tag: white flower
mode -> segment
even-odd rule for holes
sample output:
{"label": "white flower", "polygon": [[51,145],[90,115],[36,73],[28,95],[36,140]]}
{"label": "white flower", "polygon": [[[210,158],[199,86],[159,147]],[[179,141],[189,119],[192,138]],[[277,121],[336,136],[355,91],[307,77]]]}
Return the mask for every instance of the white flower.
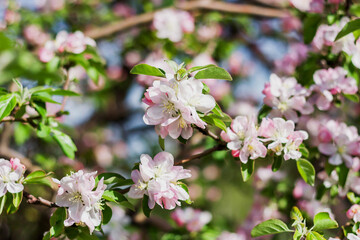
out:
{"label": "white flower", "polygon": [[9,161],[4,159],[0,159],[0,197],[4,196],[8,190],[11,193],[17,193],[23,191],[24,188],[21,182],[25,169],[24,165],[21,164],[19,159],[15,158],[16,159],[12,159]]}
{"label": "white flower", "polygon": [[78,224],[82,223],[86,224],[89,228],[91,234],[96,226],[100,225],[101,221],[101,198],[107,186],[103,184],[103,179],[99,180],[96,190],[93,190],[95,186],[95,176],[97,172],[85,173],[81,170],[72,174],[61,179],[60,184],[59,182],[60,187],[58,191],[58,195],[56,197],[56,204],[61,207],[68,207],[68,219],[65,220],[64,225],[66,226],[70,226],[76,223]]}

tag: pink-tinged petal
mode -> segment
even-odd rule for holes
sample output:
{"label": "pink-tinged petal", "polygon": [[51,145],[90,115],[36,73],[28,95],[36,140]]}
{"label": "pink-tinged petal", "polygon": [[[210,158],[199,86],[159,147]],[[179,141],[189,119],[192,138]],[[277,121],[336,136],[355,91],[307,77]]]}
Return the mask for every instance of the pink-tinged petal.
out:
{"label": "pink-tinged petal", "polygon": [[343,162],[341,157],[340,154],[336,154],[332,155],[329,159],[329,163],[333,165],[341,165],[342,163]]}
{"label": "pink-tinged petal", "polygon": [[189,125],[188,125],[182,130],[181,134],[182,138],[187,139],[189,139],[193,134],[193,128]]}
{"label": "pink-tinged petal", "polygon": [[231,152],[233,157],[239,157],[240,155],[240,150],[238,149],[236,150],[232,150]]}
{"label": "pink-tinged petal", "polygon": [[148,181],[152,178],[154,177],[154,171],[153,173],[154,163],[152,159],[149,155],[145,154],[142,154],[140,157],[141,163],[139,167],[141,174],[142,178],[147,182]]}
{"label": "pink-tinged petal", "polygon": [[6,194],[7,190],[6,186],[4,182],[0,182],[0,197],[4,196]]}
{"label": "pink-tinged petal", "polygon": [[[320,95],[316,101],[316,104],[319,109],[323,111],[326,110],[328,110],[330,107],[330,105],[333,99],[331,93],[327,92],[329,91],[325,91],[322,93],[327,95]],[[331,94],[331,98],[330,96]]]}
{"label": "pink-tinged petal", "polygon": [[329,155],[329,156],[335,154],[337,150],[336,146],[334,144],[328,143],[321,143],[323,144],[319,144],[319,147],[318,145],[319,150],[322,154]]}
{"label": "pink-tinged petal", "polygon": [[285,110],[284,115],[287,120],[291,120],[295,122],[298,122],[298,114],[296,113],[297,112],[291,109],[290,109],[286,111]]}
{"label": "pink-tinged petal", "polygon": [[165,169],[171,169],[173,167],[174,163],[174,159],[173,155],[167,152],[161,152],[156,155],[155,154],[154,161],[155,165],[157,166],[161,164],[161,167]]}
{"label": "pink-tinged petal", "polygon": [[[226,142],[230,142],[231,140],[228,135],[225,131],[221,131],[221,134],[220,135],[222,139]],[[227,131],[231,131],[230,128],[227,128]]]}
{"label": "pink-tinged petal", "polygon": [[130,198],[137,199],[143,198],[144,193],[145,195],[146,190],[142,189],[141,189],[136,185],[132,185],[129,191],[128,195]]}

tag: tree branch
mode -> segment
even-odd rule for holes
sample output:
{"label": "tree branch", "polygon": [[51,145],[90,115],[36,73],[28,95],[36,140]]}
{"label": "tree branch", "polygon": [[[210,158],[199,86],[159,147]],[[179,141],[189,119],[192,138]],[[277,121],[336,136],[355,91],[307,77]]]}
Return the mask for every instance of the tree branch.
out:
{"label": "tree branch", "polygon": [[[8,116],[3,118],[0,122],[0,123],[5,122],[18,122],[27,123],[31,124],[33,120],[40,119],[41,119],[42,116],[38,115],[38,116],[29,117],[25,118],[24,117],[20,118],[16,118],[12,116]],[[49,115],[46,117],[51,118],[55,118],[60,117],[66,114],[66,112],[64,111],[60,111],[53,115]]]}
{"label": "tree branch", "polygon": [[39,197],[38,198],[25,191],[23,191],[23,196],[27,199],[27,203],[32,204],[38,205],[42,205],[50,208],[59,207],[56,203],[50,201]]}
{"label": "tree branch", "polygon": [[[199,0],[195,1],[190,1],[184,2],[177,4],[176,8],[187,11],[192,11],[201,9],[204,10],[208,10],[219,11],[229,13],[237,13],[253,15],[265,17],[270,17],[277,18],[286,16],[286,11],[281,10],[267,7],[264,7],[247,4],[237,4],[217,1],[205,0]],[[113,34],[117,32],[120,32],[139,25],[149,23],[153,20],[155,12],[144,13],[131,17],[125,19],[120,21],[114,22],[105,26],[87,29],[84,34],[90,37],[96,39],[108,36]]]}
{"label": "tree branch", "polygon": [[181,160],[175,163],[175,165],[179,165],[184,164],[192,160],[200,158],[208,155],[216,151],[223,150],[227,149],[226,148],[226,145],[223,143],[219,143],[221,144],[216,145],[213,147],[202,152],[198,154],[193,155],[188,158]]}
{"label": "tree branch", "polygon": [[203,134],[212,138],[217,141],[221,140],[220,139],[218,136],[213,133],[207,128],[203,129],[197,126],[196,125],[196,129]]}

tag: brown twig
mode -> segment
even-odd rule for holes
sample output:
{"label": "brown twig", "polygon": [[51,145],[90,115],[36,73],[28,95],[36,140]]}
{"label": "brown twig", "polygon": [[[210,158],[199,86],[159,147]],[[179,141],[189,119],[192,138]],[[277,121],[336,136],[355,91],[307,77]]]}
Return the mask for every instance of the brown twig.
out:
{"label": "brown twig", "polygon": [[179,165],[184,164],[192,160],[200,158],[208,155],[216,151],[223,150],[227,149],[226,148],[226,145],[223,143],[219,143],[221,144],[216,145],[213,147],[202,152],[198,154],[193,155],[188,158],[181,160],[175,163],[175,165]]}
{"label": "brown twig", "polygon": [[208,129],[207,128],[203,129],[199,127],[196,127],[197,130],[203,134],[212,138],[217,141],[219,141],[220,140],[218,136],[213,133]]}
{"label": "brown twig", "polygon": [[32,204],[38,205],[42,205],[50,208],[59,207],[56,203],[50,201],[42,198],[40,197],[36,197],[25,191],[23,191],[23,196],[27,199],[27,203]]}
{"label": "brown twig", "polygon": [[[177,4],[175,8],[188,11],[200,10],[199,9],[205,10],[209,10],[225,12],[230,13],[237,13],[253,15],[265,17],[271,17],[278,18],[286,16],[286,12],[282,10],[271,8],[258,6],[247,4],[237,4],[218,1],[204,0],[199,0],[195,1],[188,1]],[[85,35],[90,37],[96,39],[108,36],[118,32],[120,32],[139,25],[149,23],[153,20],[155,12],[141,14],[118,21],[108,25],[94,28],[90,28],[89,30],[85,31]]]}
{"label": "brown twig", "polygon": [[[36,116],[24,118],[25,117],[20,118],[16,118],[12,116],[8,116],[3,118],[0,122],[0,123],[5,122],[17,122],[28,123],[32,123],[33,120],[40,119],[43,117],[39,115],[40,116]],[[60,117],[67,113],[64,111],[60,111],[53,115],[49,115],[45,117],[51,118],[55,118]]]}

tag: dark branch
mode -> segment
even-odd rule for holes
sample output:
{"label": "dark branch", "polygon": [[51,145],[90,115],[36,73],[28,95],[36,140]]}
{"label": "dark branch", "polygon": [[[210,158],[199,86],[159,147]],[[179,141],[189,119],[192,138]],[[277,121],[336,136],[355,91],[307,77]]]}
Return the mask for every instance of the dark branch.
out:
{"label": "dark branch", "polygon": [[25,191],[23,191],[23,196],[27,199],[27,203],[32,204],[38,205],[42,205],[50,208],[59,207],[56,203],[50,201],[39,197],[38,198]]}

